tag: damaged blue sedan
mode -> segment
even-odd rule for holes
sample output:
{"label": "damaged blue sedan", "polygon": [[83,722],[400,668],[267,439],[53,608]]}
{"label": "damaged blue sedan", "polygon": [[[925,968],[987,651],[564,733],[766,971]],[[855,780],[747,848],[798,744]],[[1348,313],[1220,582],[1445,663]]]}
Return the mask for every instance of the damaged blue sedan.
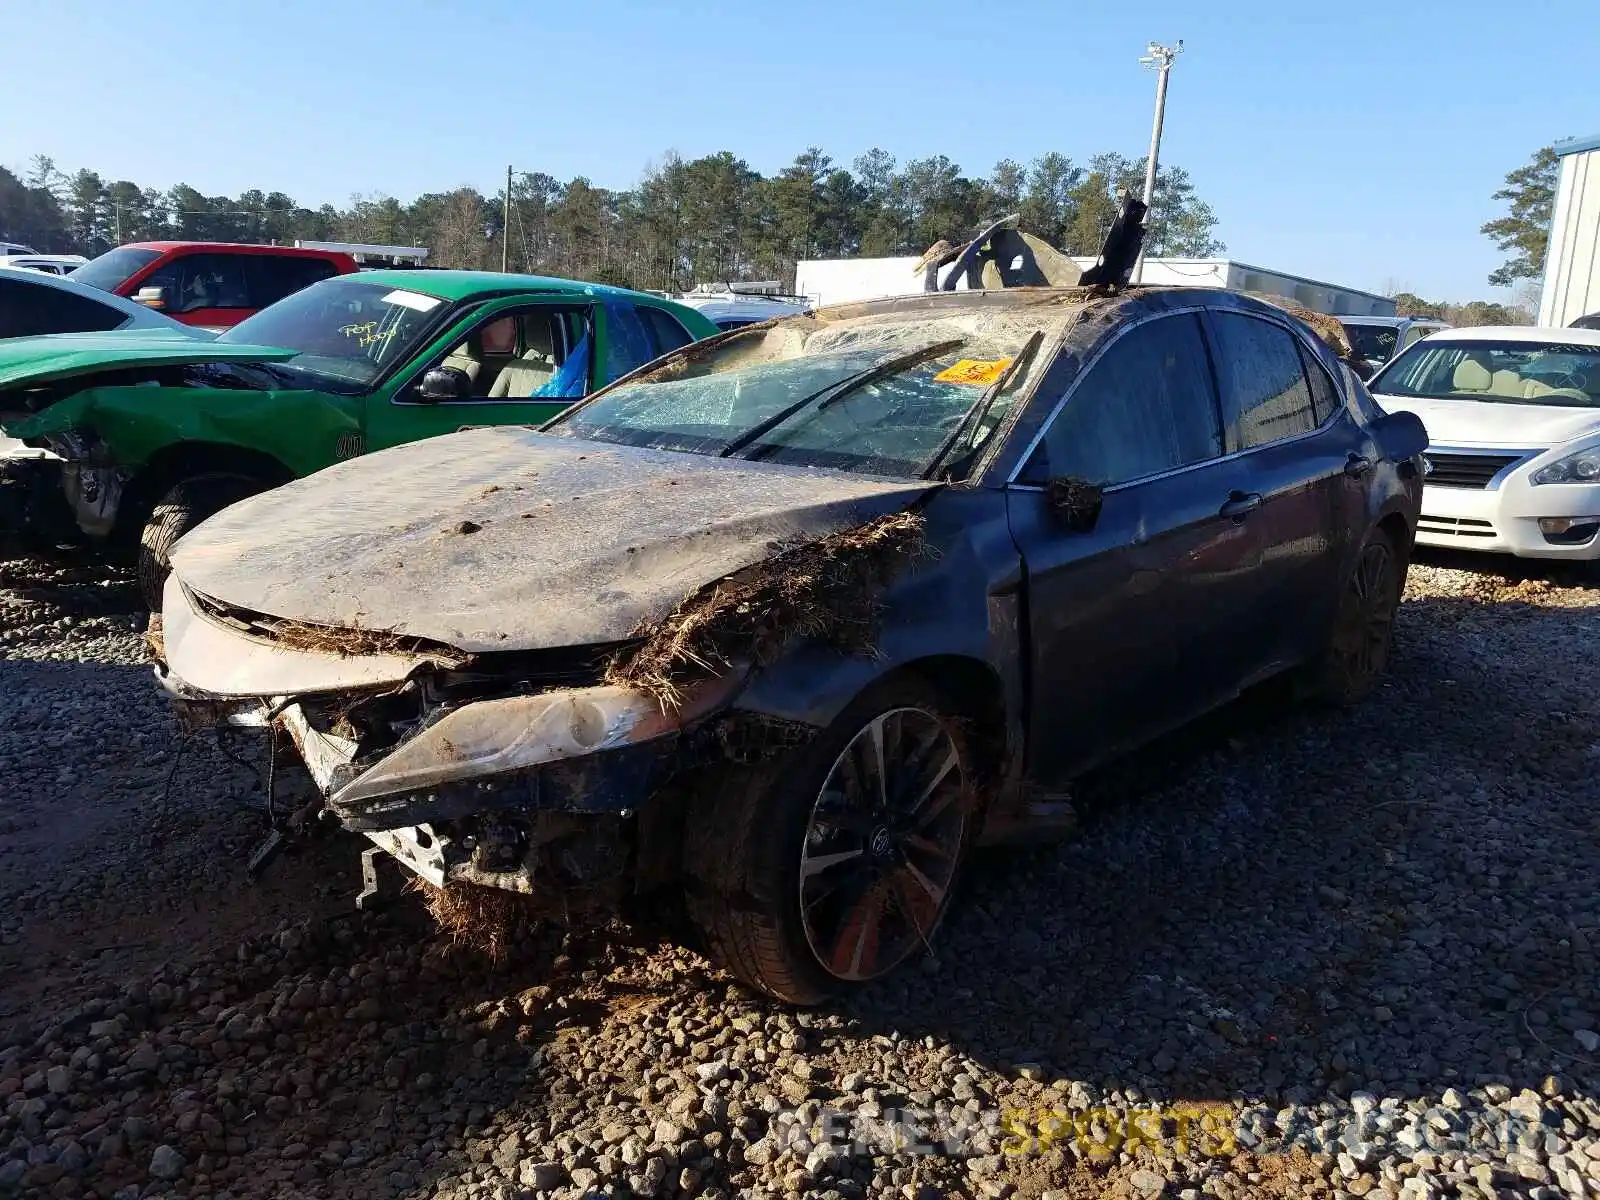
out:
{"label": "damaged blue sedan", "polygon": [[228,508],[177,543],[158,630],[158,675],[189,725],[258,730],[296,751],[316,786],[298,817],[332,817],[435,889],[498,888],[566,921],[598,919],[665,895],[680,896],[711,957],[752,988],[803,1005],[884,976],[931,944],[973,845],[1070,825],[1073,777],[1286,671],[1327,702],[1359,702],[1384,672],[1419,509],[1426,432],[1413,416],[1382,414],[1332,345],[1282,306],[1210,289],[1006,285],[1010,247],[997,237],[975,288],[819,309],[689,345],[613,384],[541,428],[473,429],[357,458]]}

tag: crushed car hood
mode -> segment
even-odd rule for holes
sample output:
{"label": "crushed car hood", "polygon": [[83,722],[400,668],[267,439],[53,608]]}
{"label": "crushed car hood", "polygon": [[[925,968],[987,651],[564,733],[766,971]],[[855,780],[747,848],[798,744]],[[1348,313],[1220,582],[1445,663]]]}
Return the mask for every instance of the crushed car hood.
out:
{"label": "crushed car hood", "polygon": [[296,350],[240,344],[219,344],[214,341],[143,330],[92,334],[62,334],[0,339],[0,390],[21,386],[31,386],[66,378],[124,368],[156,367],[190,363],[258,362],[283,361],[297,356]]}
{"label": "crushed car hood", "polygon": [[243,614],[311,625],[386,631],[474,652],[553,648],[623,640],[709,582],[768,557],[784,543],[852,527],[908,505],[937,485],[626,447],[541,434],[525,427],[494,427],[450,434],[358,458],[240,503],[205,522],[178,543],[172,558],[175,576],[190,591]]}

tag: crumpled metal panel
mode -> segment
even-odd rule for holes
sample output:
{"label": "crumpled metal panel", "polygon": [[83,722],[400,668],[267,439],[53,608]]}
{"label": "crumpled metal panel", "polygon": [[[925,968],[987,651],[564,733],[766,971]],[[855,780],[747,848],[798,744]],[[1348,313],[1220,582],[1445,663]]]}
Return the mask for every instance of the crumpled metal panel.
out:
{"label": "crumpled metal panel", "polygon": [[810,538],[852,527],[909,505],[935,485],[586,442],[511,426],[473,430],[418,442],[341,464],[229,508],[182,539],[173,552],[174,575],[195,592],[229,607],[307,624],[389,631],[474,652],[560,647],[622,640],[646,621],[658,620],[698,587],[767,557],[788,539]]}

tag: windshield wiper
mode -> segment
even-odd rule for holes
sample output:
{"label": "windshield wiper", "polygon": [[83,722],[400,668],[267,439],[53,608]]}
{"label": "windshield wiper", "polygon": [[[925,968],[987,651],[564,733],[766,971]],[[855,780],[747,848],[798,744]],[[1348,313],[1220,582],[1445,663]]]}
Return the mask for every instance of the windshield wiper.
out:
{"label": "windshield wiper", "polygon": [[815,391],[788,405],[728,443],[718,456],[728,457],[747,447],[819,399],[819,411],[835,400],[882,377],[964,344],[965,339],[951,339],[892,356],[858,372]]}
{"label": "windshield wiper", "polygon": [[[932,478],[945,458],[959,441],[964,432],[980,423],[994,402],[1017,375],[1033,358],[1043,341],[1043,331],[1036,330],[1025,343],[1013,360],[998,377],[969,408],[947,439],[943,442],[923,473],[923,478]],[[983,443],[978,443],[969,449],[961,461],[970,460]],[[944,474],[947,479],[957,465],[953,464]]]}

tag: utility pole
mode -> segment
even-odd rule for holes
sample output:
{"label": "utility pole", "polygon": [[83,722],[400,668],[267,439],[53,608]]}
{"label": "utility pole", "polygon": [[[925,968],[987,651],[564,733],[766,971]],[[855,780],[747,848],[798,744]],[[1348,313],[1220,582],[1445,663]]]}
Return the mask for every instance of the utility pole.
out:
{"label": "utility pole", "polygon": [[[1150,220],[1155,186],[1160,144],[1162,134],[1169,73],[1175,58],[1184,49],[1181,38],[1173,48],[1153,42],[1149,43],[1146,55],[1138,59],[1142,66],[1158,71],[1158,79],[1153,128],[1142,197],[1146,210],[1146,222]],[[1145,256],[1144,248],[1142,244],[1132,277],[1133,284],[1141,282]]]}
{"label": "utility pole", "polygon": [[501,272],[505,274],[508,270],[509,232],[511,208],[512,166],[508,165],[506,175],[506,184],[503,217],[501,262]]}

